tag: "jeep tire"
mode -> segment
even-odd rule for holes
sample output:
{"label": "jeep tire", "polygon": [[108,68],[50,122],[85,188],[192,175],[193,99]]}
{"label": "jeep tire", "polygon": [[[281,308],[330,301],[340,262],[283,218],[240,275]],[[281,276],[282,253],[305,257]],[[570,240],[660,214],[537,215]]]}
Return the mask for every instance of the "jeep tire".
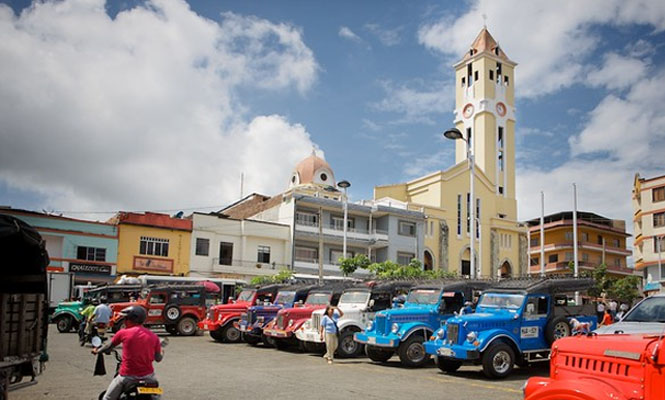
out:
{"label": "jeep tire", "polygon": [[196,334],[197,330],[196,322],[193,318],[189,317],[183,317],[178,321],[177,326],[177,331],[179,335],[184,336],[192,336]]}
{"label": "jeep tire", "polygon": [[166,321],[170,322],[174,322],[178,321],[181,315],[181,311],[179,307],[177,305],[173,304],[169,304],[164,308],[163,315]]}
{"label": "jeep tire", "polygon": [[337,355],[341,358],[349,358],[358,356],[362,350],[362,345],[359,343],[354,341],[353,337],[355,332],[350,329],[345,329],[339,337],[339,344],[337,350]]}
{"label": "jeep tire", "polygon": [[209,332],[212,339],[217,342],[222,343],[224,342],[224,336],[223,338],[222,328],[219,328],[215,330],[210,330]]}
{"label": "jeep tire", "polygon": [[247,343],[253,346],[257,346],[261,341],[261,338],[253,335],[245,334],[247,333],[242,333],[242,340]]}
{"label": "jeep tire", "polygon": [[365,350],[367,355],[372,361],[384,363],[388,361],[393,355],[395,351],[389,350],[385,350],[379,347],[373,346],[366,346]]}
{"label": "jeep tire", "polygon": [[462,365],[462,361],[446,358],[439,356],[435,357],[436,364],[440,370],[446,373],[452,373],[458,370]]}
{"label": "jeep tire", "polygon": [[407,367],[412,367],[412,368],[424,366],[430,359],[430,355],[426,352],[423,344],[425,339],[421,336],[413,335],[404,342],[401,343],[398,349],[398,355],[402,364]]}
{"label": "jeep tire", "polygon": [[289,342],[286,340],[274,338],[275,347],[279,350],[286,350],[289,346]]}
{"label": "jeep tire", "polygon": [[275,348],[276,346],[276,342],[274,338],[262,334],[262,341],[265,347],[271,348]]}
{"label": "jeep tire", "polygon": [[73,319],[71,316],[67,315],[61,315],[63,316],[59,316],[56,320],[56,326],[59,332],[62,333],[67,333],[71,331],[73,323]]}
{"label": "jeep tire", "polygon": [[490,378],[504,378],[510,374],[514,366],[515,360],[515,355],[513,349],[507,344],[503,342],[495,342],[483,353],[482,358],[483,371],[486,376]]}
{"label": "jeep tire", "polygon": [[237,343],[242,340],[241,333],[238,329],[233,326],[233,321],[229,321],[222,329],[221,334],[225,343]]}
{"label": "jeep tire", "polygon": [[178,334],[178,330],[176,325],[174,324],[167,324],[166,326],[165,324],[165,329],[169,334],[174,335],[174,336]]}
{"label": "jeep tire", "polygon": [[560,316],[550,320],[547,324],[545,330],[545,337],[548,344],[552,345],[554,341],[561,338],[566,337],[571,335],[571,328],[566,317]]}

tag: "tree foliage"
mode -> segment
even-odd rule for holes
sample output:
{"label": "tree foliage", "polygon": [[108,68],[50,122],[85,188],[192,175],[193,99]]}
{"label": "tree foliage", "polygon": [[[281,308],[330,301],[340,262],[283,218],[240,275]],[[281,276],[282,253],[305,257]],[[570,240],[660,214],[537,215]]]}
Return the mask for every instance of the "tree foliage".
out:
{"label": "tree foliage", "polygon": [[454,277],[457,274],[439,270],[433,271],[424,271],[422,264],[419,260],[415,258],[407,265],[401,265],[391,261],[386,261],[378,263],[370,263],[370,260],[364,255],[359,255],[352,258],[340,259],[340,268],[344,274],[348,276],[354,272],[359,268],[367,270],[374,277],[386,279],[411,278],[433,279]]}
{"label": "tree foliage", "polygon": [[289,280],[293,276],[293,272],[287,268],[283,268],[277,273],[273,275],[269,276],[256,276],[250,280],[250,285],[254,286],[259,285],[264,285],[274,283],[283,283]]}
{"label": "tree foliage", "polygon": [[339,269],[343,272],[344,276],[348,276],[352,274],[359,268],[366,269],[370,266],[371,262],[367,256],[363,254],[359,254],[355,256],[348,258],[340,258],[339,261],[340,262]]}
{"label": "tree foliage", "polygon": [[604,296],[613,299],[630,304],[635,299],[639,296],[638,286],[641,281],[640,277],[632,275],[620,278],[612,277],[607,274],[607,266],[603,263],[590,272],[585,272],[581,275],[593,278],[595,282],[595,286],[587,291],[589,295],[595,297],[600,297]]}

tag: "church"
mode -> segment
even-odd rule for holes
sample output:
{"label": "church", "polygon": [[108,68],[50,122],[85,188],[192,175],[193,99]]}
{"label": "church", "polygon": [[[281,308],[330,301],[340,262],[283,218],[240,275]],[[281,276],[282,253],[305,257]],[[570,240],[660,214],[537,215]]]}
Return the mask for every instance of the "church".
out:
{"label": "church", "polygon": [[[440,269],[457,273],[461,275],[489,277],[522,275],[528,272],[526,227],[517,220],[517,201],[515,195],[515,131],[514,70],[517,64],[511,61],[487,29],[483,28],[460,61],[455,64],[455,94],[454,127],[458,137],[455,141],[455,165],[445,170],[434,172],[407,182],[374,187],[374,200],[379,201],[394,199],[407,204],[409,209],[423,211],[425,216],[423,260],[426,269]],[[475,267],[473,272],[471,257],[472,247]],[[476,226],[470,226],[473,219]]]}

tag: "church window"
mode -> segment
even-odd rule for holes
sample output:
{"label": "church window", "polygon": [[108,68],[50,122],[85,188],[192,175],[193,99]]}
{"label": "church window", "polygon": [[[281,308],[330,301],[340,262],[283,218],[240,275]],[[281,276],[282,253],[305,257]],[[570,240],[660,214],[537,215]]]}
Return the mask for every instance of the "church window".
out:
{"label": "church window", "polygon": [[461,79],[461,87],[464,87],[466,83],[466,79],[467,78],[463,77]]}
{"label": "church window", "polygon": [[502,171],[504,170],[504,161],[503,152],[501,149],[498,153],[498,158],[499,170]]}
{"label": "church window", "polygon": [[474,73],[474,79],[476,82],[479,78],[479,73],[477,69]]}
{"label": "church window", "polygon": [[504,132],[503,127],[498,127],[498,146],[496,146],[500,149],[504,148]]}
{"label": "church window", "polygon": [[467,146],[471,148],[473,143],[472,138],[472,130],[471,128],[467,128],[466,130],[467,134]]}
{"label": "church window", "polygon": [[493,81],[494,79],[494,72],[495,71],[491,70],[489,72],[489,77],[490,81]]}
{"label": "church window", "polygon": [[470,195],[471,194],[467,193],[466,209],[466,229],[467,235],[469,234],[470,230],[470,207],[471,209]]}
{"label": "church window", "polygon": [[498,46],[494,48],[495,55],[497,55],[498,57],[499,53],[499,48]]}
{"label": "church window", "polygon": [[467,78],[468,84],[470,87],[473,83],[472,72],[472,65],[470,62],[467,66]]}
{"label": "church window", "polygon": [[504,78],[505,85],[508,86],[509,86],[509,78],[510,77],[506,76]]}
{"label": "church window", "polygon": [[476,234],[476,238],[479,238],[480,234],[479,224],[480,218],[480,199],[478,198],[476,198],[476,213],[475,217],[476,219],[475,224]]}
{"label": "church window", "polygon": [[502,64],[498,62],[497,63],[496,71],[497,79],[497,83],[501,83],[502,68]]}
{"label": "church window", "polygon": [[321,173],[320,178],[321,180],[325,182],[327,179],[327,175],[325,173]]}
{"label": "church window", "polygon": [[500,193],[498,194],[502,194],[504,193],[504,189],[503,186],[499,186],[498,192]]}
{"label": "church window", "polygon": [[457,196],[457,235],[460,236],[461,234],[461,218],[462,212],[461,207],[462,209],[462,203],[461,196],[459,193]]}

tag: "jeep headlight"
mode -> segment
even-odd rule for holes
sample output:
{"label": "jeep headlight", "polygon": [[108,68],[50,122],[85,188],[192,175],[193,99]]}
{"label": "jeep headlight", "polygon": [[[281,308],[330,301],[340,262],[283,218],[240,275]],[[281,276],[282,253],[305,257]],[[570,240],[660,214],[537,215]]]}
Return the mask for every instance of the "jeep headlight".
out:
{"label": "jeep headlight", "polygon": [[400,327],[398,323],[393,323],[391,326],[391,332],[396,334],[399,330],[399,326]]}
{"label": "jeep headlight", "polygon": [[477,338],[477,333],[473,331],[472,331],[467,334],[466,339],[469,343],[473,343]]}
{"label": "jeep headlight", "polygon": [[310,320],[309,320],[305,322],[303,327],[305,330],[309,330],[311,328],[311,324]]}
{"label": "jeep headlight", "polygon": [[259,322],[263,323],[264,321],[264,317],[262,316],[258,316],[257,318],[257,322]]}
{"label": "jeep headlight", "polygon": [[290,327],[294,324],[294,320],[289,320],[288,325]]}
{"label": "jeep headlight", "polygon": [[438,339],[443,339],[445,334],[445,333],[444,329],[439,329],[438,331],[437,329],[436,335]]}
{"label": "jeep headlight", "polygon": [[366,330],[369,331],[373,329],[374,325],[374,321],[369,321],[366,326]]}

